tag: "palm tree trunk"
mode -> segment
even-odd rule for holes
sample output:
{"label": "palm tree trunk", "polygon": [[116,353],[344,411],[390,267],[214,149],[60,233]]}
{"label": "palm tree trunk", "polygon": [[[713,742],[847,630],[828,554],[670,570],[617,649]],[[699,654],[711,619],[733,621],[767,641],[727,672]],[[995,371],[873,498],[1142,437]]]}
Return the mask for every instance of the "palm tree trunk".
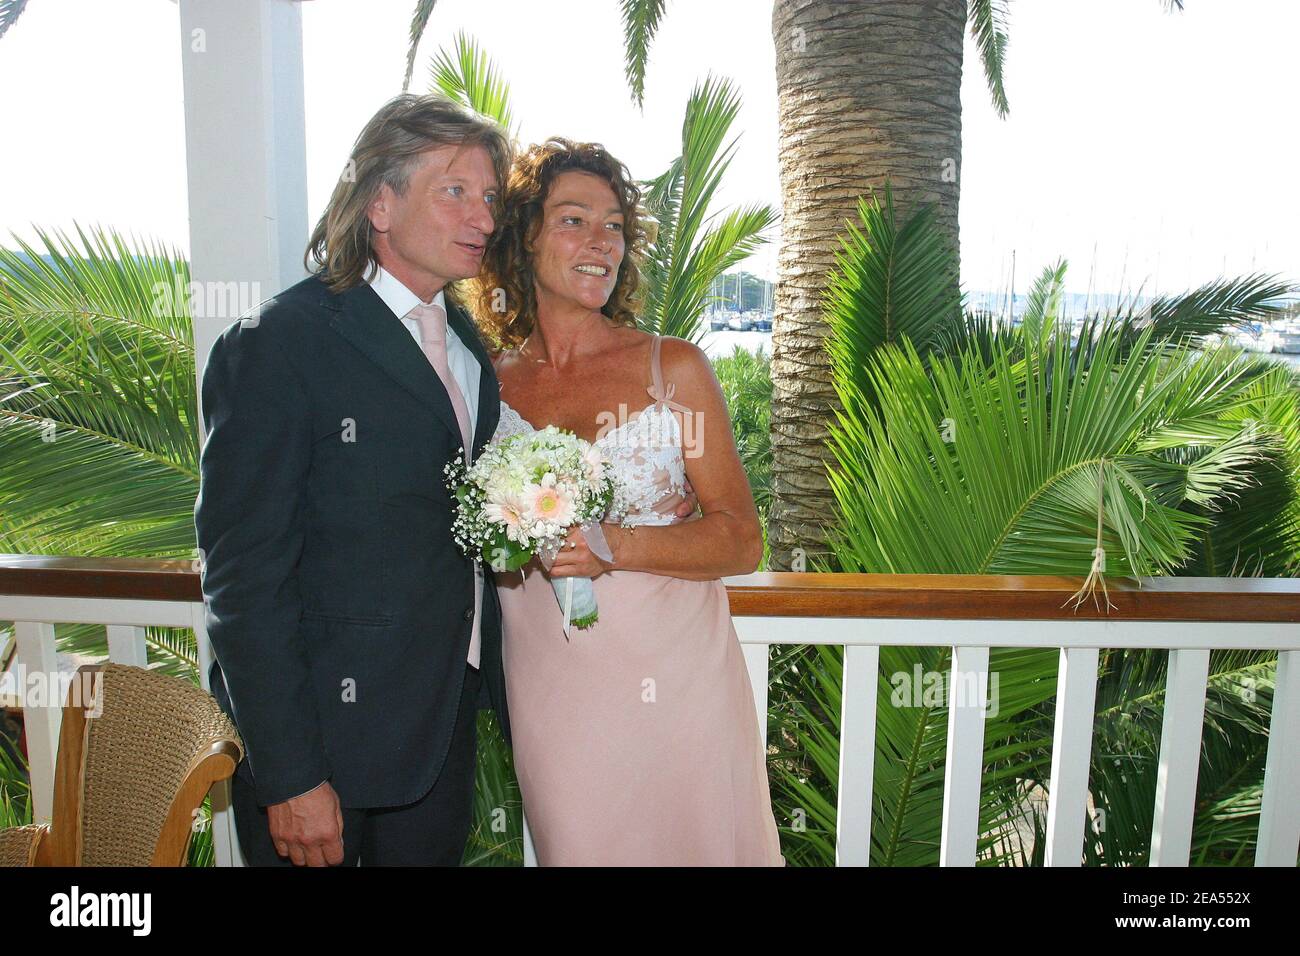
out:
{"label": "palm tree trunk", "polygon": [[775,0],[773,18],[780,130],[780,166],[783,218],[773,338],[772,473],[773,502],[768,525],[771,570],[789,570],[826,552],[823,527],[831,524],[835,510],[824,467],[832,460],[825,442],[838,404],[832,385],[820,301],[846,220],[856,221],[856,200],[890,179],[900,219],[916,203],[936,203],[937,222],[957,249],[961,132],[960,93],[967,0]]}

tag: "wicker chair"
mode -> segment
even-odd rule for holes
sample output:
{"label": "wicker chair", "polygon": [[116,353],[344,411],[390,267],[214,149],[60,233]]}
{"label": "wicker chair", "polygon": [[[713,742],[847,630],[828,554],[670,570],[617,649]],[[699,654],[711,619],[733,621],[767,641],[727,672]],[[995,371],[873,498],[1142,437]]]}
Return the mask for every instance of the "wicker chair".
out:
{"label": "wicker chair", "polygon": [[[214,782],[229,778],[242,756],[243,744],[231,722],[210,695],[185,680],[125,664],[83,665],[64,705],[54,785],[52,826],[39,824],[0,830],[0,866],[179,866],[184,863],[192,834],[194,814]],[[76,692],[90,683],[98,716],[87,717],[87,705]]]}

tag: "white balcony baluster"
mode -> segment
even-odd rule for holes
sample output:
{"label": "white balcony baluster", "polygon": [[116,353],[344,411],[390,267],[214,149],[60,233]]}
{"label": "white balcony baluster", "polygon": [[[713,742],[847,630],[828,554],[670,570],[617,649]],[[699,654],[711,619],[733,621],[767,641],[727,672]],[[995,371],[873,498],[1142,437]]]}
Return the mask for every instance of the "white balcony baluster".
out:
{"label": "white balcony baluster", "polygon": [[[36,680],[44,683],[50,696],[43,702],[46,706],[23,706],[23,717],[28,750],[33,823],[49,823],[52,819],[54,774],[62,716],[59,686],[55,681],[58,670],[55,635],[53,623],[15,622],[18,671],[19,676],[33,678],[29,686],[36,687]],[[21,683],[17,689],[22,697],[24,688]]]}
{"label": "white balcony baluster", "polygon": [[137,626],[111,625],[106,628],[110,661],[143,668],[148,666],[148,657],[145,628]]}
{"label": "white balcony baluster", "polygon": [[1300,843],[1300,650],[1279,651],[1263,788],[1261,815],[1255,865],[1293,867],[1297,864],[1297,848]]}
{"label": "white balcony baluster", "polygon": [[953,651],[948,700],[948,730],[941,832],[940,866],[974,866],[976,861],[983,754],[985,711],[988,699],[989,646],[956,646]]}
{"label": "white balcony baluster", "polygon": [[1166,695],[1157,776],[1155,806],[1150,853],[1150,866],[1188,866],[1200,755],[1209,659],[1209,650],[1188,649],[1169,651]]}
{"label": "white balcony baluster", "polygon": [[869,866],[877,701],[879,676],[879,647],[875,645],[851,646],[845,647],[842,687],[840,758],[837,803],[836,866]]}
{"label": "white balcony baluster", "polygon": [[1059,660],[1044,864],[1048,866],[1081,866],[1086,817],[1099,650],[1095,648],[1061,648]]}
{"label": "white balcony baluster", "polygon": [[770,646],[765,643],[760,644],[743,644],[742,648],[751,685],[758,721],[759,733],[764,749],[766,751],[768,687]]}

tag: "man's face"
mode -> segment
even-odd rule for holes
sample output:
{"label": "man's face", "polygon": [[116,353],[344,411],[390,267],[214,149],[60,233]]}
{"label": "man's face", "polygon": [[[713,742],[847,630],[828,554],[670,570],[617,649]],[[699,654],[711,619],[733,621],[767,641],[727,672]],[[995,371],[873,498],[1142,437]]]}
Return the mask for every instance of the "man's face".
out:
{"label": "man's face", "polygon": [[376,233],[373,241],[379,264],[426,302],[449,282],[478,275],[486,243],[492,233],[499,186],[491,158],[485,147],[452,145],[433,148],[421,154],[409,177],[406,194],[399,196],[385,183],[367,211]]}

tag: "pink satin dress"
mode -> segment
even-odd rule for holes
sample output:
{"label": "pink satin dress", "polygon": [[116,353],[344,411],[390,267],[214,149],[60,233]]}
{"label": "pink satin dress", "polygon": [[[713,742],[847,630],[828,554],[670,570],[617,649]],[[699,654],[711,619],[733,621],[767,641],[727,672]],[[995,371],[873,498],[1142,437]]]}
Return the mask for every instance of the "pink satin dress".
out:
{"label": "pink satin dress", "polygon": [[[751,685],[722,580],[690,580],[634,570],[611,570],[593,578],[600,619],[591,629],[562,631],[562,609],[539,561],[535,558],[520,572],[494,574],[503,613],[503,655],[515,766],[539,865],[714,866],[784,866],[770,800],[765,760]],[[628,523],[649,527],[674,523],[673,511],[684,498],[685,465],[680,424],[672,410],[687,411],[663,385],[657,336],[652,346],[650,396],[656,401],[596,440],[611,461],[629,512]],[[504,402],[497,437],[535,429]]]}

